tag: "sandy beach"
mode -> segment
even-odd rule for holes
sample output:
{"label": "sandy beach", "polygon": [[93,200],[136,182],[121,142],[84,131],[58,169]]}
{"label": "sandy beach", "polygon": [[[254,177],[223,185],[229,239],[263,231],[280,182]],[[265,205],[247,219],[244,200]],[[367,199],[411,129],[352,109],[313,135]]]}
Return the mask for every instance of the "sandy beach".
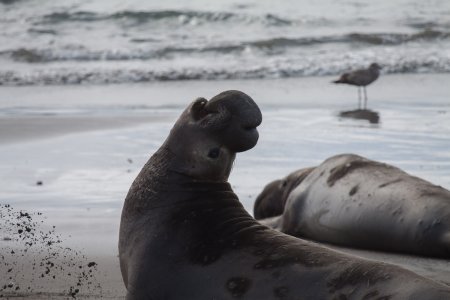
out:
{"label": "sandy beach", "polygon": [[[353,109],[357,103],[355,88],[330,85],[331,77],[321,77],[275,80],[170,82],[153,84],[57,87],[1,87],[0,92],[0,205],[9,204],[15,212],[22,210],[36,214],[33,220],[39,221],[37,227],[45,231],[54,228],[54,234],[61,237],[60,247],[74,249],[67,254],[85,267],[90,262],[96,262],[95,280],[99,283],[95,288],[82,286],[76,296],[80,299],[123,299],[125,293],[118,264],[117,251],[118,229],[122,204],[131,183],[147,159],[163,142],[175,120],[187,104],[198,96],[210,97],[225,89],[239,89],[251,95],[262,109],[263,117],[258,145],[252,150],[238,155],[230,180],[233,188],[248,211],[252,211],[254,199],[267,182],[285,175],[298,168],[316,165],[331,155],[348,152],[355,153],[398,166],[408,172],[450,189],[450,128],[449,75],[386,75],[370,89],[369,108],[379,112],[381,121],[378,125],[362,120],[346,120],[338,117],[339,111]],[[437,281],[450,285],[450,261],[338,248],[356,255],[398,264]],[[13,249],[25,255],[20,257],[21,266],[9,271],[10,265],[0,264],[0,273],[6,285],[23,286],[30,277],[41,275],[28,263],[41,257],[45,260],[45,246],[38,256],[32,248],[24,252],[25,247],[17,232],[6,233],[3,229],[0,234],[2,249]],[[30,299],[70,299],[68,280],[63,280],[73,266],[66,266],[58,274],[58,282],[46,277],[45,281],[37,282],[33,291],[4,289],[3,296],[18,296]],[[57,257],[63,266],[67,257]]]}

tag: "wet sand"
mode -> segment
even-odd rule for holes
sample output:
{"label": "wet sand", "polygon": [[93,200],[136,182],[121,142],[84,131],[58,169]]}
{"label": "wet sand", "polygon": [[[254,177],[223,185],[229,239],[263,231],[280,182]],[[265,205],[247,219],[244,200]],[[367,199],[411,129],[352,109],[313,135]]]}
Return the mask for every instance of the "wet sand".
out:
{"label": "wet sand", "polygon": [[[263,115],[259,144],[253,149],[238,155],[231,177],[230,182],[247,210],[252,211],[254,199],[267,182],[283,176],[295,169],[316,165],[327,157],[340,153],[351,152],[398,166],[408,172],[445,187],[450,188],[450,128],[449,75],[418,75],[384,76],[371,86],[369,108],[380,113],[380,124],[372,124],[363,120],[347,120],[338,118],[339,111],[355,109],[355,89],[330,84],[331,78],[309,78],[278,80],[232,81],[204,81],[92,87],[0,87],[0,204],[10,204],[14,209],[43,213],[43,228],[50,229],[54,226],[57,233],[62,236],[62,245],[83,253],[88,261],[97,261],[98,273],[96,277],[101,286],[101,291],[80,291],[77,298],[94,299],[101,296],[107,299],[122,299],[125,293],[118,265],[117,241],[121,207],[130,184],[148,158],[163,142],[175,120],[187,104],[198,96],[210,97],[225,89],[240,89],[250,94],[261,107]],[[353,254],[398,264],[430,278],[450,285],[450,261],[345,249]],[[64,289],[50,283],[46,294],[17,292],[28,299],[65,299]],[[28,273],[31,267],[25,263],[22,273]],[[8,271],[0,266],[0,272]]]}
{"label": "wet sand", "polygon": [[107,116],[97,116],[93,117],[79,116],[21,116],[19,117],[7,117],[0,119],[0,144],[4,144],[48,138],[74,133],[86,131],[92,131],[128,127],[147,122],[149,122],[149,116],[123,116],[119,117]]}

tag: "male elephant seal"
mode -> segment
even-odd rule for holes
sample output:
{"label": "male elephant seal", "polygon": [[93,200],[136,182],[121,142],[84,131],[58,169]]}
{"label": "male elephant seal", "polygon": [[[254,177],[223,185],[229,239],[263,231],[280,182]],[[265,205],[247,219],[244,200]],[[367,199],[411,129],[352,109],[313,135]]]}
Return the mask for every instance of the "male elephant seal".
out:
{"label": "male elephant seal", "polygon": [[126,198],[122,214],[119,244],[119,252],[122,275],[128,292],[126,299],[354,299],[450,299],[450,289],[398,267],[345,255],[315,244],[280,233],[260,224],[245,211],[227,181],[236,153],[254,147],[258,139],[257,127],[262,119],[260,110],[250,97],[239,91],[226,91],[216,96],[208,102],[204,99],[195,100],[182,114],[162,146],[148,161],[132,185]]}
{"label": "male elephant seal", "polygon": [[[350,154],[345,154],[329,158],[318,167],[294,172],[282,180],[269,183],[255,201],[255,219],[273,217],[260,222],[285,233],[318,241],[353,247],[394,252],[401,252],[427,256],[450,257],[450,191],[410,175],[395,167]],[[283,206],[281,214],[272,207]]]}

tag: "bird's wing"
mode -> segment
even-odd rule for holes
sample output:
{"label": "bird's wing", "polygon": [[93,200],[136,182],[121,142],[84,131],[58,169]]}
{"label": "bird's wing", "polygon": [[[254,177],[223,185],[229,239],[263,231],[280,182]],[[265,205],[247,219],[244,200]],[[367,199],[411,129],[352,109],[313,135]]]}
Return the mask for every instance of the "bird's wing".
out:
{"label": "bird's wing", "polygon": [[365,85],[369,84],[372,80],[370,72],[367,70],[363,69],[361,70],[356,70],[348,74],[347,80],[353,84],[360,85]]}

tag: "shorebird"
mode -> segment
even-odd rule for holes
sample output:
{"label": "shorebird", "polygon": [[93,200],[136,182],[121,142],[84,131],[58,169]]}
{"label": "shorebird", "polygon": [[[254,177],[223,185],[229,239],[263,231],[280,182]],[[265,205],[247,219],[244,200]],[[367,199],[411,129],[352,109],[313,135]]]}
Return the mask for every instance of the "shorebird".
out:
{"label": "shorebird", "polygon": [[361,86],[364,92],[364,105],[363,109],[367,109],[367,99],[366,86],[375,81],[379,76],[381,67],[376,63],[372,63],[368,69],[360,69],[346,73],[342,74],[340,78],[332,83],[343,83],[358,86],[358,109],[361,109]]}

